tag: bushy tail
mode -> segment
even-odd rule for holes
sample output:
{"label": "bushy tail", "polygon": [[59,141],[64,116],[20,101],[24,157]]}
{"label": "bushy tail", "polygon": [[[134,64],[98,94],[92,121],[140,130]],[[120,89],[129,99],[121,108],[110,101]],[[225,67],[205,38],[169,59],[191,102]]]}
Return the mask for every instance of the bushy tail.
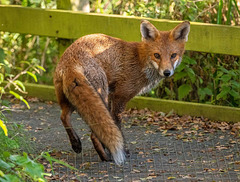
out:
{"label": "bushy tail", "polygon": [[75,107],[79,114],[88,125],[100,141],[108,148],[111,153],[116,164],[120,165],[125,161],[124,144],[123,137],[120,130],[116,125],[110,114],[100,97],[95,90],[91,85],[83,74],[76,72],[77,73],[72,72],[68,74],[66,72],[63,76],[63,89],[64,93],[73,106]]}

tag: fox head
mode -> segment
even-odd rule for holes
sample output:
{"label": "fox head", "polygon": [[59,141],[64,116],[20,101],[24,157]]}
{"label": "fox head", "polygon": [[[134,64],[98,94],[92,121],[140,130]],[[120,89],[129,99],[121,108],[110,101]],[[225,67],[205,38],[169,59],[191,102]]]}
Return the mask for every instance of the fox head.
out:
{"label": "fox head", "polygon": [[142,38],[147,56],[148,71],[153,69],[156,74],[156,70],[160,77],[169,77],[173,75],[174,71],[181,62],[184,51],[185,43],[187,42],[190,29],[190,23],[187,21],[183,22],[177,26],[173,30],[167,31],[160,31],[153,25],[149,22],[145,20],[141,21],[140,29]]}

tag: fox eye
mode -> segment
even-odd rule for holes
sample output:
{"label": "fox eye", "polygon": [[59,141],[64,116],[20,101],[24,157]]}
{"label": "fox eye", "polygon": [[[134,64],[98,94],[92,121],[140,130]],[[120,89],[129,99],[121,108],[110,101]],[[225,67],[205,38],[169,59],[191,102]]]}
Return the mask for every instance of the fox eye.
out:
{"label": "fox eye", "polygon": [[154,53],[155,58],[160,59],[161,58],[160,54],[156,53]]}
{"label": "fox eye", "polygon": [[178,54],[174,53],[171,55],[171,59],[174,59],[177,55]]}

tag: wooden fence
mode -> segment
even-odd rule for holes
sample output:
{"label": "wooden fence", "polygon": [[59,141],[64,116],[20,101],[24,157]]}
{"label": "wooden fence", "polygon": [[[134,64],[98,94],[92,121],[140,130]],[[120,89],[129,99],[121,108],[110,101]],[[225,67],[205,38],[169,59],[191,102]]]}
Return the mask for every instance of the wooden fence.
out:
{"label": "wooden fence", "polygon": [[[111,15],[93,14],[61,10],[51,10],[45,9],[29,8],[18,6],[12,6],[0,5],[0,31],[20,33],[69,39],[75,39],[87,34],[98,33],[102,33],[129,41],[140,41],[140,22],[142,18],[118,16],[119,15]],[[240,27],[208,24],[191,22],[191,29],[189,37],[189,40],[186,45],[186,49],[194,51],[214,53],[233,55],[240,56]],[[229,117],[222,117],[227,114],[216,114],[220,107],[219,105],[213,115],[209,109],[210,108],[202,109],[201,103],[199,106],[200,111],[191,112],[185,111],[177,112],[180,114],[188,114],[208,117],[217,120],[240,121],[240,109],[236,108],[230,108]],[[166,20],[148,19],[152,23],[160,30],[169,30],[176,26],[179,22]],[[39,95],[33,90],[39,86],[29,84],[29,95]],[[144,100],[145,105],[151,107],[152,100],[147,102],[145,98]],[[136,102],[140,104],[139,98],[129,104],[133,107]],[[50,98],[43,94],[45,99],[55,100],[55,98]],[[49,86],[41,86],[42,89],[49,89]],[[166,104],[169,103],[162,100],[158,100],[158,103],[163,102]],[[49,91],[53,94],[54,89],[52,87]],[[174,110],[175,103],[171,106]],[[227,110],[225,106],[224,108],[225,112]]]}
{"label": "wooden fence", "polygon": [[[50,10],[33,8],[29,8],[18,6],[10,6],[0,5],[0,31],[14,32],[19,33],[62,38],[69,39],[75,39],[84,35],[95,33],[102,33],[129,41],[140,41],[140,22],[142,18],[131,17],[127,17],[115,15],[92,14],[62,10]],[[240,27],[239,27],[191,22],[191,31],[189,36],[189,40],[186,46],[186,50],[225,54],[240,56]],[[148,19],[160,30],[169,30],[177,25],[179,22],[175,21]]]}

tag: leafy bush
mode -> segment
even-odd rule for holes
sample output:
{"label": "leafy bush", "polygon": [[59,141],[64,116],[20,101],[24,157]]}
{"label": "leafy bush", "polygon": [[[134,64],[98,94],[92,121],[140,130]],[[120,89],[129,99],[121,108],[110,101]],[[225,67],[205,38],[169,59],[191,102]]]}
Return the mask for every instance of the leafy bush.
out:
{"label": "leafy bush", "polygon": [[4,182],[19,181],[37,181],[42,182],[40,181],[45,181],[44,176],[44,169],[43,165],[29,158],[27,154],[23,152],[23,155],[12,155],[8,152],[4,152],[3,155],[2,159],[0,159],[0,181]]}
{"label": "leafy bush", "polygon": [[44,168],[42,165],[30,159],[26,153],[23,153],[23,155],[20,155],[21,152],[20,143],[22,147],[26,142],[25,137],[22,141],[21,130],[22,126],[18,124],[11,123],[10,129],[9,131],[4,123],[7,123],[7,119],[3,113],[5,111],[10,109],[9,102],[1,98],[4,95],[8,95],[10,94],[14,96],[18,99],[24,102],[29,109],[30,107],[28,103],[21,95],[22,93],[26,93],[25,87],[22,81],[20,81],[21,76],[28,75],[32,77],[37,82],[37,78],[34,72],[40,72],[40,70],[44,70],[44,68],[38,65],[36,59],[32,59],[31,62],[23,61],[21,63],[21,67],[14,65],[8,61],[8,57],[5,54],[4,50],[0,48],[0,71],[1,69],[0,78],[0,102],[1,106],[0,111],[0,181],[6,182],[19,181],[45,181],[43,176]]}
{"label": "leafy bush", "polygon": [[[212,76],[215,78],[213,83],[215,87],[215,91],[213,96],[213,100],[215,103],[216,104],[225,105],[229,105],[239,107],[240,105],[240,67],[239,63],[235,62],[234,65],[235,67],[236,65],[236,69],[228,70],[224,68],[225,64],[222,65],[224,66],[218,65],[216,73]],[[217,84],[217,88],[216,86]]]}
{"label": "leafy bush", "polygon": [[[193,53],[199,55],[190,56],[191,52],[188,51],[184,57],[182,62],[178,68],[176,69],[175,74],[172,78],[167,79],[160,83],[158,88],[154,89],[149,95],[154,97],[169,98],[175,100],[180,100],[201,102],[222,105],[227,105],[236,107],[240,107],[240,66],[238,62],[239,58],[232,56],[216,56],[216,55]],[[201,60],[206,59],[203,61]]]}
{"label": "leafy bush", "polygon": [[[18,124],[12,123],[9,126],[7,131],[6,125],[3,122],[7,123],[7,120],[3,113],[4,109],[0,109],[0,121],[4,125],[1,125],[0,129],[0,182],[25,181],[44,181],[44,169],[42,165],[35,161],[30,159],[26,153],[21,154],[22,149],[30,151],[30,145],[31,145],[26,136],[26,134],[23,130],[23,126]],[[9,108],[4,107],[8,110]],[[2,126],[3,130],[1,130]]]}
{"label": "leafy bush", "polygon": [[[5,81],[7,81],[5,85],[0,86],[0,102],[2,105],[3,100],[1,99],[3,94],[10,94],[14,96],[18,99],[22,101],[26,104],[28,108],[30,108],[27,102],[19,93],[23,94],[27,93],[24,85],[22,81],[21,82],[21,77],[25,76],[26,75],[31,76],[34,80],[36,82],[38,81],[36,76],[35,73],[40,73],[40,71],[45,71],[45,70],[42,66],[38,65],[38,60],[34,58],[29,62],[27,61],[22,61],[18,62],[22,65],[18,66],[15,65],[11,62],[7,60],[9,59],[5,59],[5,55],[4,51],[0,47],[0,69],[2,73],[0,73],[0,85]],[[12,87],[14,87],[14,92]]]}
{"label": "leafy bush", "polygon": [[104,0],[98,1],[90,0],[93,13],[94,12],[110,14],[118,14],[130,16],[146,17],[160,19],[185,20],[197,22],[216,23],[223,24],[232,24],[239,25],[239,9],[236,0],[217,0],[219,1],[211,0],[190,1],[186,0],[131,0],[127,1],[119,0],[111,0],[113,1]]}
{"label": "leafy bush", "polygon": [[54,69],[54,66],[57,61],[58,56],[57,43],[56,39],[54,38],[42,37],[29,35],[25,35],[16,33],[0,32],[0,47],[2,47],[0,54],[4,51],[5,60],[7,60],[8,69],[6,69],[6,73],[15,75],[18,71],[18,69],[26,67],[26,63],[30,62],[35,63],[42,67],[47,67],[45,74],[41,71],[32,70],[36,73],[34,80],[32,80],[32,76],[29,74],[24,75],[20,80],[27,82],[31,82],[38,79],[40,83],[52,84],[52,73]]}

